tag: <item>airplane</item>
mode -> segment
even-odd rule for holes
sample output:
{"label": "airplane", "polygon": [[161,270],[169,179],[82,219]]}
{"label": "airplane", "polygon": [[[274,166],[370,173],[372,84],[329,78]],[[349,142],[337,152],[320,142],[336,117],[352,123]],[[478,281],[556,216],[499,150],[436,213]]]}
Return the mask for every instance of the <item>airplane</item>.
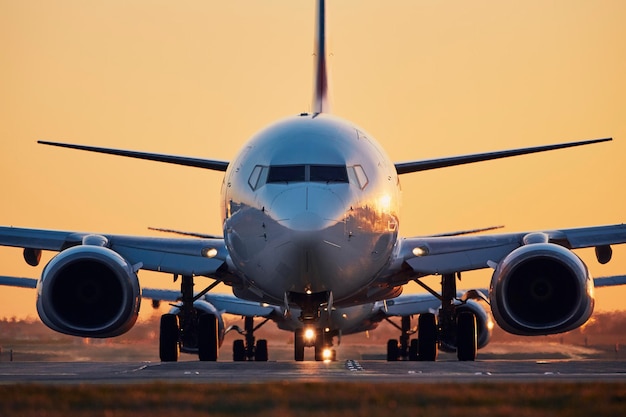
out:
{"label": "airplane", "polygon": [[[225,173],[220,196],[223,232],[220,236],[180,232],[184,236],[174,238],[8,227],[0,227],[0,245],[24,248],[23,257],[29,265],[38,266],[43,250],[59,252],[45,267],[37,283],[37,310],[42,322],[55,331],[81,337],[114,337],[131,329],[137,319],[142,293],[137,271],[157,271],[180,278],[180,300],[173,311],[162,316],[160,328],[160,360],[177,361],[180,349],[197,352],[200,361],[217,361],[222,335],[218,309],[197,309],[198,302],[220,283],[232,287],[232,300],[279,307],[284,317],[293,319],[290,329],[295,335],[294,359],[301,360],[306,330],[313,330],[320,346],[328,346],[324,315],[350,312],[387,303],[399,297],[405,284],[416,281],[437,301],[437,311],[421,311],[418,316],[416,351],[419,360],[435,361],[439,349],[455,349],[459,360],[475,361],[478,346],[479,316],[466,307],[475,298],[458,296],[457,282],[462,272],[481,269],[493,270],[487,297],[496,324],[510,333],[532,336],[565,332],[581,326],[593,315],[594,283],[587,266],[572,250],[595,247],[597,260],[604,265],[612,259],[612,245],[626,243],[626,224],[492,234],[452,233],[433,236],[400,237],[400,179],[403,175],[453,166],[611,141],[607,138],[424,160],[392,162],[375,139],[361,128],[330,113],[326,42],[326,1],[316,2],[313,109],[278,121],[256,133],[231,161],[197,158],[45,141],[41,144],[201,168]],[[424,276],[440,276],[440,292],[423,282]],[[193,286],[206,277],[214,281],[197,294]],[[610,285],[624,284],[617,276]]]}

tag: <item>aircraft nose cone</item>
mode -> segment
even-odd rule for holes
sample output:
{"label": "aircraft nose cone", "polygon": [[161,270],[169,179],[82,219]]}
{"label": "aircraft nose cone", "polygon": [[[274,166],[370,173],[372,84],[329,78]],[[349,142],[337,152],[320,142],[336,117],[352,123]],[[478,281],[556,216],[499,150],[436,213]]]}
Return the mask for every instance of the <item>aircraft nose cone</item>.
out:
{"label": "aircraft nose cone", "polygon": [[285,191],[276,196],[271,206],[272,215],[277,222],[290,229],[296,231],[317,231],[326,229],[343,220],[345,213],[345,205],[342,199],[331,189],[312,186],[302,186],[304,187],[293,188]]}

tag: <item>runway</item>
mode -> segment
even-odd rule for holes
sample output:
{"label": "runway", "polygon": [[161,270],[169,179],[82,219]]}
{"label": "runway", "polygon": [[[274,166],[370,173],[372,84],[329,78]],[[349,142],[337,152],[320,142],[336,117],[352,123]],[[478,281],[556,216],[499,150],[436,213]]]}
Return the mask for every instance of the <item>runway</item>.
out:
{"label": "runway", "polygon": [[206,384],[219,383],[230,384],[280,382],[333,382],[412,383],[421,384],[454,382],[459,383],[494,382],[626,382],[626,361],[568,360],[539,361],[533,360],[514,361],[504,360],[491,360],[471,362],[444,361],[438,362],[399,362],[346,360],[337,362],[297,362],[284,361],[259,363],[253,362],[182,362],[174,363],[130,362],[126,363],[112,362],[0,362],[0,384],[31,383],[54,384],[133,384],[157,382],[196,383]]}

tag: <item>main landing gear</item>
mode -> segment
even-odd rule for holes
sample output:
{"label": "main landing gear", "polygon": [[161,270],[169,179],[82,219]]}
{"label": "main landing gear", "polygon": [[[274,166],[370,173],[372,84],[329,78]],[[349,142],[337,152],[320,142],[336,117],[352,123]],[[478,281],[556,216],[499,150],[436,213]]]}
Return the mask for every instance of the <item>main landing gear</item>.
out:
{"label": "main landing gear", "polygon": [[[446,351],[456,352],[459,361],[474,361],[477,353],[477,328],[475,315],[470,311],[459,309],[456,292],[456,279],[455,274],[444,274],[441,279],[442,291],[440,295],[420,281],[416,279],[416,282],[442,301],[437,317],[434,313],[423,313],[419,315],[417,331],[410,329],[410,316],[402,316],[400,326],[390,322],[401,331],[400,340],[390,339],[387,346],[387,361],[408,360],[435,361],[437,357],[439,348]],[[417,333],[417,339],[410,340],[410,335]]]}
{"label": "main landing gear", "polygon": [[182,296],[181,303],[176,305],[177,312],[163,315],[160,323],[159,354],[162,362],[174,362],[178,360],[181,351],[188,353],[197,353],[200,361],[216,361],[218,357],[220,339],[219,334],[220,330],[217,312],[200,311],[193,304],[220,283],[217,281],[198,294],[194,296],[193,291],[193,277],[184,275],[181,281],[181,290]]}

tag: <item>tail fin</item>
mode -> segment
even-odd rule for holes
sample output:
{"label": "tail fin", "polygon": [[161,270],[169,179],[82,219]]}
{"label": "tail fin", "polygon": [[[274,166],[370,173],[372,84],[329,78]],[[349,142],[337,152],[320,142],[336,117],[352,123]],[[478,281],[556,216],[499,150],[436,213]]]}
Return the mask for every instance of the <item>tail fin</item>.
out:
{"label": "tail fin", "polygon": [[326,54],[326,34],[325,11],[325,0],[317,0],[317,7],[315,42],[314,84],[313,111],[314,114],[329,112],[330,110],[328,95],[328,80]]}

